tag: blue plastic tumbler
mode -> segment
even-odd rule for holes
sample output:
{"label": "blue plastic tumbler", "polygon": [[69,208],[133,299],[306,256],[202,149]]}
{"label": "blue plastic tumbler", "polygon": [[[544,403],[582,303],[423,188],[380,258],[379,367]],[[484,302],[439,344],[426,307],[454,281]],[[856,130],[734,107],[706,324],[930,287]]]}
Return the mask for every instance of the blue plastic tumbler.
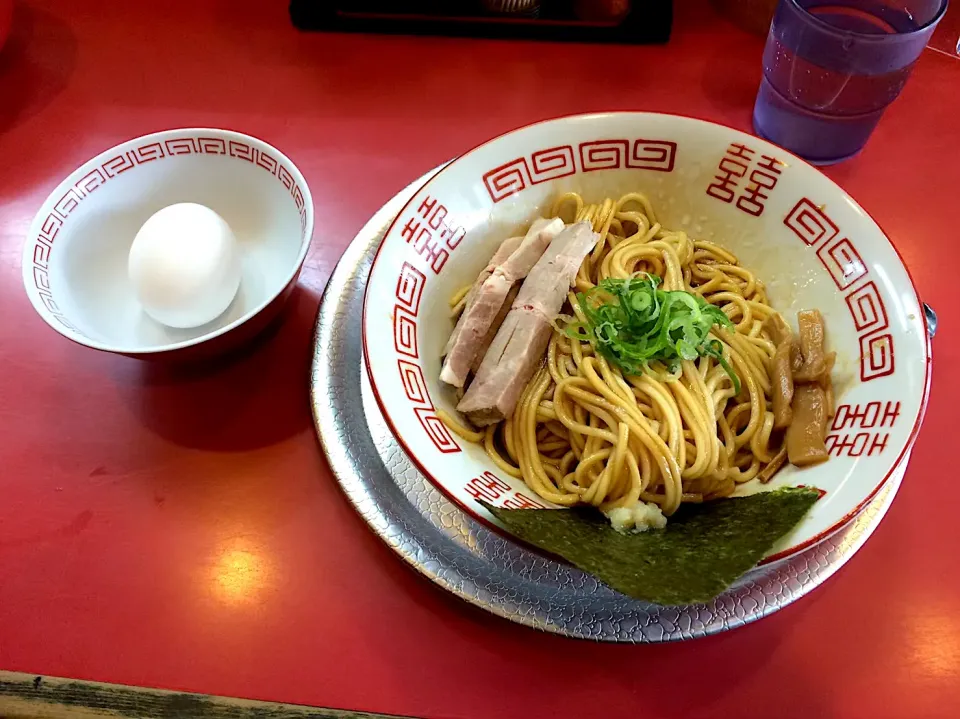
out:
{"label": "blue plastic tumbler", "polygon": [[887,106],[899,95],[917,60],[946,9],[948,0],[780,0],[770,28],[763,57],[763,77],[754,109],[753,122],[757,134],[816,164],[831,164],[849,158],[862,149]]}

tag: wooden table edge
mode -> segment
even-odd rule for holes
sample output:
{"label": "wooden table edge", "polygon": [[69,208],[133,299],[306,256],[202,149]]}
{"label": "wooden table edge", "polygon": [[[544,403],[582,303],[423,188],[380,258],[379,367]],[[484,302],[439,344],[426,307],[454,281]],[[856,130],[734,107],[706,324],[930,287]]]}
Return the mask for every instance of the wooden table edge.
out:
{"label": "wooden table edge", "polygon": [[0,715],[6,719],[57,719],[64,717],[99,719],[106,717],[134,717],[142,719],[156,719],[174,717],[181,719],[250,719],[257,718],[280,719],[399,719],[397,715],[390,715],[240,699],[234,698],[19,673],[0,670]]}

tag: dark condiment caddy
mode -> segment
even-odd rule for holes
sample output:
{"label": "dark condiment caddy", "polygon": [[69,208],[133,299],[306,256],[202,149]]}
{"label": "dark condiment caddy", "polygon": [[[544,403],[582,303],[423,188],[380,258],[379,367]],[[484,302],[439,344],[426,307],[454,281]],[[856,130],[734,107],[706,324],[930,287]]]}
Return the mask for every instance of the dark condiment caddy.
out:
{"label": "dark condiment caddy", "polygon": [[569,41],[643,44],[662,43],[669,41],[672,20],[672,0],[632,0],[630,10],[620,18],[603,19],[602,7],[607,0],[594,0],[598,10],[591,19],[584,19],[582,10],[583,0],[542,0],[536,14],[490,12],[479,0],[290,0],[290,14],[294,25],[303,30],[445,35],[473,37],[514,38]]}

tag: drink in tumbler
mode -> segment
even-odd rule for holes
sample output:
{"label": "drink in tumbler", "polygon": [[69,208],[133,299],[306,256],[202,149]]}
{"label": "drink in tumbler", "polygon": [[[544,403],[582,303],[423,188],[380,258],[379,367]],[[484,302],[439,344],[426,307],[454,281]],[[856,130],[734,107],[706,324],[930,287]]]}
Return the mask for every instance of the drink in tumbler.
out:
{"label": "drink in tumbler", "polygon": [[753,122],[757,134],[817,164],[830,164],[850,157],[862,149],[886,107],[897,97],[946,8],[947,0],[891,0],[887,3],[865,0],[780,0],[769,33],[763,57],[763,77],[754,109]]}

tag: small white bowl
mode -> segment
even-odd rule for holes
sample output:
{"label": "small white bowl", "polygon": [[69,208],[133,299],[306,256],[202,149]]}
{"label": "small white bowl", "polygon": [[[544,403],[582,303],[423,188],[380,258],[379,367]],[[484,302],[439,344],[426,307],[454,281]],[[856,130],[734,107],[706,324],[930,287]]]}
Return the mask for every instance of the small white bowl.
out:
{"label": "small white bowl", "polygon": [[432,177],[399,213],[378,250],[366,288],[363,335],[368,372],[380,409],[409,457],[441,491],[480,521],[496,522],[477,499],[507,508],[546,504],[523,483],[501,472],[480,447],[455,437],[437,417],[438,408],[455,414],[456,397],[439,380],[441,353],[452,329],[448,300],[457,288],[473,281],[502,239],[521,233],[564,192],[577,191],[590,203],[636,191],[648,194],[663,225],[724,244],[765,282],[773,305],[791,319],[799,309],[818,307],[826,317],[829,344],[839,354],[834,372],[838,407],[827,438],[831,461],[805,469],[787,467],[767,486],[754,481],[740,486],[743,493],[803,483],[827,492],[805,518],[773,548],[765,562],[787,557],[830,536],[859,512],[906,459],[922,421],[930,380],[930,352],[923,308],[916,290],[894,247],[868,213],[820,171],[776,146],[733,129],[686,117],[634,112],[565,117],[533,124],[502,135],[463,154]]}
{"label": "small white bowl", "polygon": [[[285,155],[259,139],[227,130],[197,128],[162,131],[134,139],[105,151],[78,168],[49,195],[33,221],[24,247],[22,267],[26,291],[39,315],[58,332],[77,343],[100,350],[141,357],[209,355],[233,347],[252,337],[277,315],[296,284],[312,235],[314,221],[311,194],[300,171]],[[194,329],[173,329],[150,319],[136,300],[127,273],[127,257],[136,232],[149,217],[163,207],[180,202],[194,202],[208,206],[226,220],[236,236],[242,256],[242,281],[235,300],[219,318]]]}

